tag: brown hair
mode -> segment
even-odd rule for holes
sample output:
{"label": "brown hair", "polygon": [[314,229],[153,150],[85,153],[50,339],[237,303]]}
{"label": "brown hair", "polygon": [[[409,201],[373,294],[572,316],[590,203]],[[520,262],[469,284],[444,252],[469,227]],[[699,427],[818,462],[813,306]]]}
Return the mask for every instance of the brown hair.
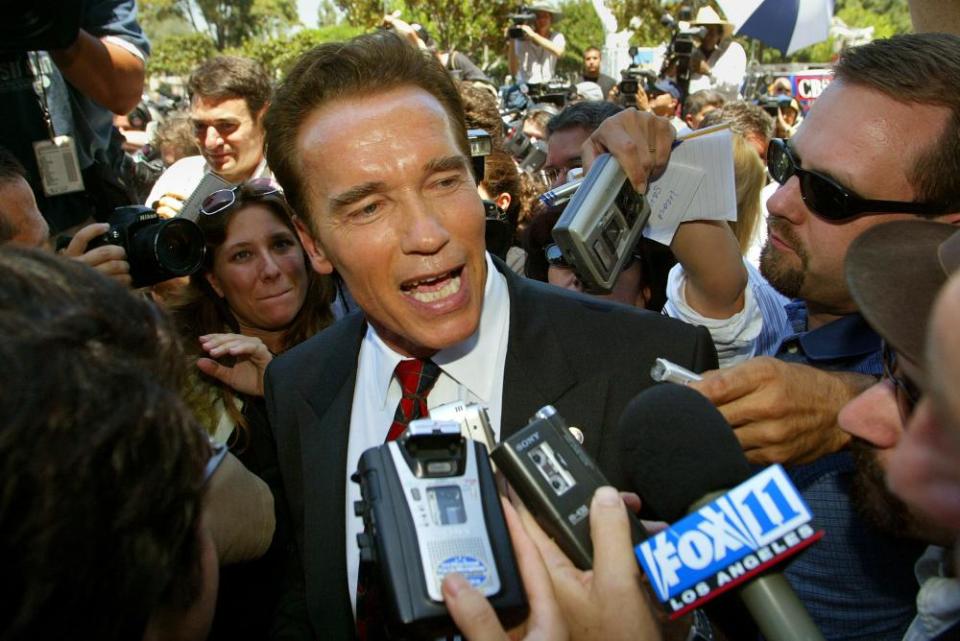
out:
{"label": "brown hair", "polygon": [[834,67],[835,79],[875,90],[902,103],[917,103],[946,107],[952,112],[944,131],[915,162],[908,178],[918,194],[918,200],[941,204],[947,207],[960,208],[960,88],[960,37],[944,32],[900,35],[846,50]]}
{"label": "brown hair", "polygon": [[491,153],[485,159],[484,179],[481,184],[493,200],[503,193],[508,193],[512,199],[506,211],[511,227],[515,230],[518,222],[521,205],[521,187],[520,174],[515,163],[510,155],[498,147],[494,147]]}
{"label": "brown hair", "polygon": [[401,87],[419,88],[434,97],[445,111],[461,152],[469,159],[470,153],[460,95],[452,79],[434,55],[411,47],[393,32],[384,30],[359,36],[347,42],[325,43],[307,52],[299,59],[277,91],[265,120],[267,161],[277,180],[284,188],[287,199],[294,211],[298,212],[310,229],[315,231],[306,196],[308,181],[303,174],[297,140],[301,126],[308,116],[326,103],[343,98],[374,95]]}
{"label": "brown hair", "polygon": [[178,159],[188,156],[200,154],[201,149],[198,145],[193,126],[187,114],[180,112],[167,116],[157,127],[153,142],[158,151],[162,151],[162,146],[172,146]]}
{"label": "brown hair", "polygon": [[496,97],[489,90],[478,87],[472,83],[460,81],[457,85],[463,104],[465,119],[468,128],[482,128],[490,135],[495,148],[501,146],[503,141],[503,122],[500,116]]}
{"label": "brown hair", "polygon": [[255,118],[260,111],[271,101],[271,83],[269,75],[259,63],[251,59],[235,56],[218,56],[204,62],[190,75],[187,85],[188,93],[191,101],[196,97],[218,100],[241,98],[245,101],[251,116]]}
{"label": "brown hair", "polygon": [[[182,290],[170,307],[178,331],[193,352],[192,357],[205,356],[196,339],[205,334],[223,332],[225,326],[235,333],[240,333],[239,324],[224,299],[217,295],[205,277],[212,268],[216,250],[225,242],[229,225],[235,214],[254,203],[266,206],[298,238],[292,222],[293,214],[282,194],[261,195],[247,182],[237,189],[235,203],[225,211],[212,215],[200,215],[197,221],[204,234],[206,246],[203,268],[190,277],[189,285]],[[305,302],[285,332],[283,344],[284,351],[311,337],[332,322],[330,307],[333,297],[333,287],[330,277],[320,275],[313,271],[304,251],[303,255],[307,271],[308,284]],[[227,412],[233,422],[244,430],[248,427],[235,401],[235,393],[228,387],[207,377],[208,382],[219,388]],[[195,399],[188,389],[191,404],[202,403],[204,399]]]}
{"label": "brown hair", "polygon": [[735,133],[745,136],[756,135],[760,136],[767,141],[774,135],[775,120],[759,106],[743,100],[729,102],[705,115],[699,127],[704,128],[726,122],[731,123],[731,130]]}

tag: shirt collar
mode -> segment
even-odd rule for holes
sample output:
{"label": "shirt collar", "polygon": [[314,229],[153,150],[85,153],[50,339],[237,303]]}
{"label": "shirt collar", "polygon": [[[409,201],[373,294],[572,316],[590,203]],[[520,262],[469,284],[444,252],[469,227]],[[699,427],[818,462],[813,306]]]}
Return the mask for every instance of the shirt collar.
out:
{"label": "shirt collar", "polygon": [[881,349],[881,338],[869,325],[860,313],[853,313],[842,317],[814,330],[806,331],[807,315],[806,305],[801,301],[794,301],[786,307],[787,315],[797,334],[793,338],[798,341],[809,361],[828,361],[869,355]]}
{"label": "shirt collar", "polygon": [[[497,367],[502,335],[509,331],[509,296],[505,278],[496,268],[490,256],[485,254],[486,277],[480,322],[476,331],[465,340],[435,354],[432,359],[444,373],[486,403],[490,402],[493,395],[496,377],[490,375]],[[375,382],[376,401],[379,407],[385,407],[391,382],[396,365],[405,358],[390,347],[381,339],[372,325],[368,323],[364,341],[371,347],[370,362]]]}

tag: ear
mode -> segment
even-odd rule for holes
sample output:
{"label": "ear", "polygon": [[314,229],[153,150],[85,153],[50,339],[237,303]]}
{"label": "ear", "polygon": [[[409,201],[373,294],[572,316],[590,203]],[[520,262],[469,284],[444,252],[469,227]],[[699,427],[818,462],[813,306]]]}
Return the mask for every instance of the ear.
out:
{"label": "ear", "polygon": [[310,260],[311,265],[317,273],[326,275],[330,274],[334,271],[334,267],[327,257],[325,252],[322,247],[316,240],[311,232],[303,221],[299,216],[293,216],[293,222],[299,238]]}
{"label": "ear", "polygon": [[644,285],[641,290],[638,294],[636,301],[635,306],[642,309],[646,308],[647,304],[652,298],[652,291],[650,287],[646,285]]}
{"label": "ear", "polygon": [[224,294],[221,286],[217,277],[212,270],[209,270],[204,273],[204,276],[211,287],[219,297],[223,298]]}
{"label": "ear", "polygon": [[511,203],[512,199],[511,195],[507,192],[502,192],[504,193],[499,194],[494,201],[497,206],[503,211],[506,212]]}

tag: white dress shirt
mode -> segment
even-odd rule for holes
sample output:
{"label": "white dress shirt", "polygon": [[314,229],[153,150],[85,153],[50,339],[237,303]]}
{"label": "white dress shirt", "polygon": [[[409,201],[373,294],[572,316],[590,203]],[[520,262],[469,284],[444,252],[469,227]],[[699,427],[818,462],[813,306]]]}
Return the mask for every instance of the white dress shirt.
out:
{"label": "white dress shirt", "polygon": [[[500,430],[504,367],[509,334],[510,302],[505,278],[486,255],[487,274],[480,321],[477,331],[465,341],[437,353],[431,358],[442,370],[428,398],[428,408],[454,401],[472,401],[486,406],[495,436],[499,439]],[[353,504],[361,498],[359,486],[348,478],[356,471],[360,457],[365,450],[383,444],[392,422],[402,393],[400,384],[394,375],[395,366],[405,358],[386,344],[369,323],[359,351],[357,377],[352,406],[347,457],[346,528],[346,545],[348,588],[353,608],[355,613],[359,563],[357,535],[363,531],[362,519],[354,515]]]}

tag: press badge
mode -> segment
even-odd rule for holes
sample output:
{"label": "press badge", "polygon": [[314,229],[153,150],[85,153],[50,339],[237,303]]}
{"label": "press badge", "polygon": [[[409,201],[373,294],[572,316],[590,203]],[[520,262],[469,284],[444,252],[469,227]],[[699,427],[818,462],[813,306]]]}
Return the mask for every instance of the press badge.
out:
{"label": "press badge", "polygon": [[75,141],[71,136],[61,135],[49,140],[35,141],[33,145],[45,196],[50,197],[74,192],[83,191],[84,187]]}

